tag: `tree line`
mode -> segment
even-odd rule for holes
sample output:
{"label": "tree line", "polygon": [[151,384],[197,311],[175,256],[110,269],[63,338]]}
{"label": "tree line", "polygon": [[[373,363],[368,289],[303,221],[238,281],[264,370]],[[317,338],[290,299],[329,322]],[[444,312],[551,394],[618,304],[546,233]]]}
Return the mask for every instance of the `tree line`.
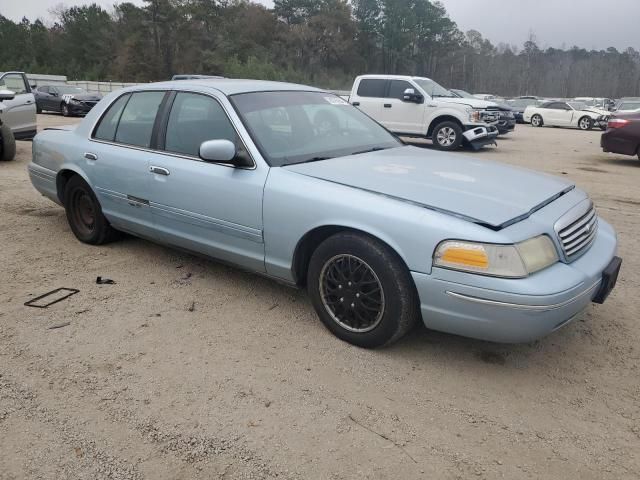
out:
{"label": "tree line", "polygon": [[53,24],[25,19],[16,23],[0,15],[0,71],[12,70],[65,75],[70,79],[139,82],[164,80],[176,73],[216,74],[235,77],[292,81],[330,88],[349,88],[355,75],[365,73],[388,73],[427,76],[448,87],[506,96],[531,95],[566,97],[583,96],[640,96],[640,52],[630,47],[623,51],[612,48],[601,50],[541,48],[533,35],[523,45],[493,44],[476,31],[461,32],[440,2],[427,0],[275,0],[272,9],[246,0],[145,0],[141,7],[124,1],[108,11],[96,4],[56,9]]}

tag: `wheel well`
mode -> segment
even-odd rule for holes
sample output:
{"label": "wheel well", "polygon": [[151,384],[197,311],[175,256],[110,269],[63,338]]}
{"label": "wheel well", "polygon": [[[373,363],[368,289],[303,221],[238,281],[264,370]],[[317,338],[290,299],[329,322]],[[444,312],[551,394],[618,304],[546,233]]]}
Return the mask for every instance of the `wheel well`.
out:
{"label": "wheel well", "polygon": [[64,202],[64,191],[68,182],[73,176],[78,175],[77,173],[71,170],[63,170],[58,173],[56,179],[57,195],[62,205]]}
{"label": "wheel well", "polygon": [[393,247],[383,240],[365,231],[350,227],[331,225],[318,227],[308,232],[301,238],[296,247],[293,258],[292,265],[293,274],[296,285],[302,287],[306,286],[307,274],[309,264],[312,254],[320,244],[328,238],[338,233],[345,232],[349,232],[358,233],[374,239],[386,245],[395,254],[405,267],[409,270],[404,260]]}
{"label": "wheel well", "polygon": [[459,125],[464,132],[464,127],[458,118],[449,115],[445,115],[435,118],[430,124],[426,136],[429,137],[431,136],[435,127],[441,123],[446,121],[450,121],[455,123]]}

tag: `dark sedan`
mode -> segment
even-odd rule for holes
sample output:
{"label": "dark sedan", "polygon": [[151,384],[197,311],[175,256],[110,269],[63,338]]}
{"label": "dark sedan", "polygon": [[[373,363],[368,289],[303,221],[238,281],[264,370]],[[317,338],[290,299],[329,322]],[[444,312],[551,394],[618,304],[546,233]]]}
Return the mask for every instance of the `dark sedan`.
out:
{"label": "dark sedan", "polygon": [[528,97],[524,98],[522,97],[516,99],[508,100],[507,103],[512,109],[515,119],[517,123],[525,123],[523,117],[524,110],[529,106],[536,106],[541,103],[539,99]]}
{"label": "dark sedan", "polygon": [[89,93],[79,87],[68,85],[44,85],[37,88],[34,92],[38,114],[44,111],[48,111],[61,112],[63,116],[84,115],[90,111],[101,99],[101,95]]}
{"label": "dark sedan", "polygon": [[637,155],[640,160],[640,112],[616,115],[609,120],[606,132],[602,134],[601,141],[601,146],[604,152],[609,152],[632,156]]}

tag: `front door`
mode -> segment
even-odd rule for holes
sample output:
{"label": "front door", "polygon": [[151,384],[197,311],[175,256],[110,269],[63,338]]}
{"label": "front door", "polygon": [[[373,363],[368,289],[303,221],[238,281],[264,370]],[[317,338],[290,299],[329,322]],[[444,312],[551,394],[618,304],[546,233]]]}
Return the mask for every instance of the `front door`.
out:
{"label": "front door", "polygon": [[247,156],[246,151],[224,109],[218,101],[210,96],[197,93],[177,92],[168,116],[164,138],[159,139],[160,147],[165,152],[154,154],[150,160],[150,204],[155,227],[167,243],[233,263],[255,271],[264,271],[264,247],[262,231],[262,206],[263,190],[268,171],[267,167],[241,168],[202,161],[199,157],[199,148],[202,142],[215,139],[228,139],[236,144],[240,153]]}
{"label": "front door", "polygon": [[381,123],[391,131],[400,133],[417,134],[424,134],[424,123],[425,107],[424,103],[406,102],[403,98],[405,89],[413,89],[418,94],[418,88],[405,80],[391,80],[383,105],[381,113]]}
{"label": "front door", "polygon": [[15,95],[14,99],[2,101],[6,107],[3,113],[3,122],[7,124],[12,130],[17,138],[32,137],[36,132],[36,111],[35,98],[23,75],[19,73],[6,73],[0,79],[0,89],[7,89],[13,91]]}

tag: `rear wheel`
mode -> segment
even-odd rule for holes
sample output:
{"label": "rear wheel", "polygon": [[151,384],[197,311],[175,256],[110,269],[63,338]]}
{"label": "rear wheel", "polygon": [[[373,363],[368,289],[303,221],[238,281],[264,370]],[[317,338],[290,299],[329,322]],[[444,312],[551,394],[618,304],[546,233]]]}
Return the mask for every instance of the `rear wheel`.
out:
{"label": "rear wheel", "polygon": [[531,121],[531,125],[535,127],[542,127],[544,124],[542,117],[538,114],[536,114],[532,116]]}
{"label": "rear wheel", "polygon": [[111,226],[102,213],[101,207],[95,195],[88,184],[80,176],[76,175],[69,179],[64,190],[64,204],[69,225],[74,234],[81,242],[96,245],[104,244],[115,239],[117,233]]}
{"label": "rear wheel", "polygon": [[578,127],[582,130],[591,130],[593,126],[593,121],[590,117],[586,116],[580,118],[578,123]]}
{"label": "rear wheel", "polygon": [[307,279],[307,284],[312,303],[321,320],[330,331],[339,338],[359,347],[372,348],[390,344],[398,340],[414,326],[419,316],[418,300],[414,285],[408,270],[397,254],[386,245],[364,234],[349,232],[343,232],[328,238],[314,252],[310,261]]}
{"label": "rear wheel", "polygon": [[16,147],[15,138],[10,128],[5,124],[0,124],[0,138],[2,143],[0,146],[0,160],[5,161],[12,161],[15,157],[16,151]]}
{"label": "rear wheel", "polygon": [[462,129],[456,122],[446,121],[437,125],[432,132],[432,142],[438,149],[448,151],[458,149],[462,142]]}

